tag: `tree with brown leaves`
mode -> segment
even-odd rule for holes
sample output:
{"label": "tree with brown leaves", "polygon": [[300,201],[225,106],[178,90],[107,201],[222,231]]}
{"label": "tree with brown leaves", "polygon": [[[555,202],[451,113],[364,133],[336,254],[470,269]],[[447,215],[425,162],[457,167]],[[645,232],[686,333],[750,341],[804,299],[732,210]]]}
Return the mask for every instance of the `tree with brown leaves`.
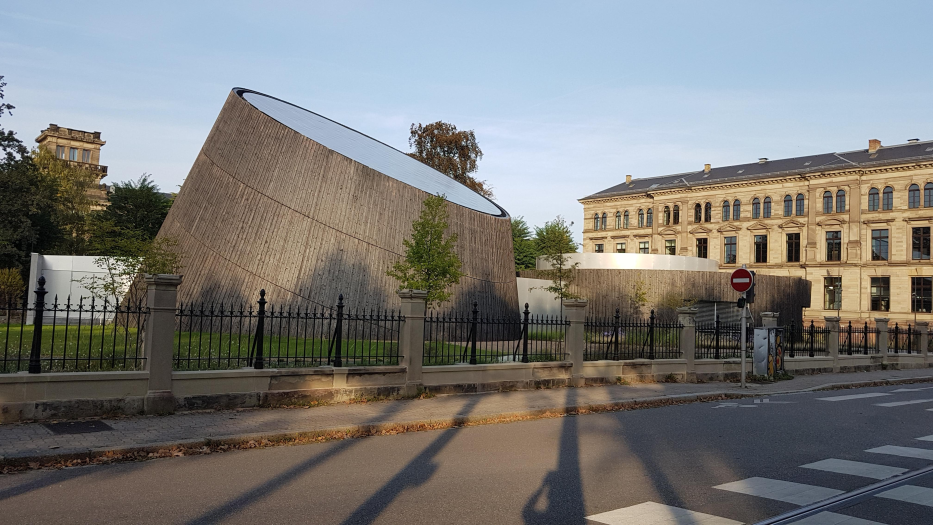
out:
{"label": "tree with brown leaves", "polygon": [[428,124],[411,124],[409,145],[415,150],[408,155],[437,170],[485,197],[493,198],[491,186],[486,182],[477,179],[470,175],[478,170],[478,161],[482,158],[483,154],[472,130],[459,131],[455,125],[441,121]]}

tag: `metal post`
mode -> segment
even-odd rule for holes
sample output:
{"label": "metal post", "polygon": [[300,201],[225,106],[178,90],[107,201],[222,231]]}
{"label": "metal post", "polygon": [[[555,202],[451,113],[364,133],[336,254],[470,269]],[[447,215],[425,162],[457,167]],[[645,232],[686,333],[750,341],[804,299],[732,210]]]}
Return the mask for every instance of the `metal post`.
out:
{"label": "metal post", "polygon": [[719,360],[721,355],[720,352],[720,320],[718,314],[716,314],[715,323],[715,341],[716,347],[715,354],[715,359]]}
{"label": "metal post", "polygon": [[254,341],[255,348],[254,367],[256,369],[264,369],[263,346],[264,327],[266,299],[265,298],[265,290],[261,289],[260,293],[258,316],[256,334]]}
{"label": "metal post", "polygon": [[525,302],[525,308],[523,314],[522,345],[522,363],[529,363],[528,356],[528,342],[529,334],[528,336],[529,317],[530,313],[529,308],[529,304]]}
{"label": "metal post", "polygon": [[894,329],[894,353],[897,354],[899,353],[899,339],[900,332],[898,323],[896,323]]}
{"label": "metal post", "polygon": [[[741,387],[746,388],[746,375],[747,371],[746,354],[747,340],[746,313],[747,305],[743,305],[742,311],[740,316],[741,330],[740,332],[741,336]],[[743,299],[747,296],[744,291],[741,295]]]}
{"label": "metal post", "polygon": [[852,325],[851,321],[849,321],[847,329],[847,355],[852,355]]}
{"label": "metal post", "polygon": [[37,282],[38,286],[35,291],[36,299],[34,308],[33,331],[33,337],[28,371],[31,375],[41,373],[41,362],[40,360],[41,354],[44,308],[44,298],[47,292],[44,287],[46,280],[44,276],[40,276]]}
{"label": "metal post", "polygon": [[809,357],[814,357],[814,335],[815,329],[813,319],[811,322],[809,329]]}
{"label": "metal post", "polygon": [[471,354],[469,364],[473,365],[477,365],[476,352],[476,347],[478,316],[478,302],[473,303],[472,317],[470,346]]}
{"label": "metal post", "polygon": [[911,354],[912,352],[912,339],[913,337],[912,328],[911,324],[908,324],[907,331],[907,354]]}
{"label": "metal post", "polygon": [[649,322],[649,359],[655,359],[654,331],[655,327],[655,311],[652,309],[650,313]]}
{"label": "metal post", "polygon": [[614,328],[614,337],[613,360],[620,360],[620,342],[619,340],[621,336],[620,309],[617,308],[615,312],[613,330]]}
{"label": "metal post", "polygon": [[344,306],[342,293],[338,297],[336,326],[335,333],[335,350],[334,367],[342,367],[342,329],[344,313],[343,312]]}

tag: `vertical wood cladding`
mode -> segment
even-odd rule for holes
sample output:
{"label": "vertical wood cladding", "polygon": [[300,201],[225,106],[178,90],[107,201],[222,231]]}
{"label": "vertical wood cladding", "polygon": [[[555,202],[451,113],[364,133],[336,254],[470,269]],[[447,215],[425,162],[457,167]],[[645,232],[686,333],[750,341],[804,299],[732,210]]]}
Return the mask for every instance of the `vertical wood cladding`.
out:
{"label": "vertical wood cladding", "polygon": [[[269,302],[334,305],[342,292],[349,307],[396,308],[400,304],[395,292],[399,284],[384,273],[403,254],[403,239],[409,236],[427,193],[344,157],[267,116],[231,91],[158,235],[177,238],[183,258],[184,281],[179,291],[180,301],[256,302],[260,288],[265,288]],[[457,246],[465,274],[444,310],[468,311],[475,299],[483,311],[500,315],[518,312],[509,217],[495,217],[448,202],[450,231],[460,236]]]}
{"label": "vertical wood cladding", "polygon": [[[683,300],[736,301],[739,294],[732,289],[730,282],[731,274],[723,272],[711,272],[646,270],[579,269],[570,290],[589,301],[589,312],[593,315],[612,316],[617,307],[625,314],[631,315],[631,299],[640,283],[646,295],[648,309],[664,304],[671,307],[679,306]],[[803,278],[765,275],[757,274],[756,279],[756,298],[751,310],[760,323],[760,312],[779,312],[779,321],[785,323],[795,322],[800,323],[802,308],[809,306],[810,292],[810,283]],[[535,270],[520,271],[520,277],[544,278],[542,272]]]}

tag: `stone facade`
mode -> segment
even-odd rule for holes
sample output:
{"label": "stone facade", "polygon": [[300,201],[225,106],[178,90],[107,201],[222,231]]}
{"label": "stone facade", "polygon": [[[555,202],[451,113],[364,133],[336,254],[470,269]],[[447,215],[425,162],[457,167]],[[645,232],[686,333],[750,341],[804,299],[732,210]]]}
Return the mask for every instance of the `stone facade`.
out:
{"label": "stone facade", "polygon": [[90,170],[97,175],[97,187],[89,192],[89,196],[94,202],[94,209],[100,209],[107,205],[107,186],[101,180],[107,176],[108,167],[100,164],[100,151],[102,146],[107,143],[101,139],[101,132],[96,131],[92,132],[61,127],[55,124],[50,124],[48,128],[41,131],[40,135],[35,140],[41,148],[47,148],[59,158]]}
{"label": "stone facade", "polygon": [[[624,251],[700,256],[718,259],[723,273],[744,265],[760,274],[804,277],[811,282],[811,307],[804,311],[805,318],[821,319],[825,316],[839,316],[845,321],[870,321],[876,317],[888,317],[893,322],[931,321],[933,266],[930,259],[930,232],[933,225],[933,142],[911,141],[903,145],[884,148],[872,140],[868,149],[854,152],[869,158],[884,151],[886,161],[837,163],[829,168],[806,168],[768,172],[768,159],[747,166],[754,176],[719,176],[706,183],[701,179],[711,171],[710,166],[679,178],[667,177],[650,186],[651,179],[627,179],[626,183],[579,200],[584,207],[583,252]],[[746,171],[745,165],[718,168],[736,175]],[[777,162],[799,161],[802,167],[808,157]],[[786,198],[790,199],[789,210],[785,210]],[[844,159],[847,154],[831,154]]]}

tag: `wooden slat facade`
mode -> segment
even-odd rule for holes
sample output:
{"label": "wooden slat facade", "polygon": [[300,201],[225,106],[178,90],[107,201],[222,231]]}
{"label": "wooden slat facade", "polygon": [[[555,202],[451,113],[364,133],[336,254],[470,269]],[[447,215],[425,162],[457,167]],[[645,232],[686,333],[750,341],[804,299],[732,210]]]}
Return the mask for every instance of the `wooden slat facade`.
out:
{"label": "wooden slat facade", "polygon": [[[401,304],[395,292],[399,284],[384,273],[403,254],[403,239],[409,236],[427,193],[341,155],[274,120],[231,91],[158,235],[177,238],[183,258],[184,281],[178,293],[182,302],[254,303],[263,287],[269,301],[277,304],[294,303],[333,306],[342,292],[349,307],[396,308]],[[454,289],[453,299],[441,309],[468,312],[475,299],[485,313],[518,315],[518,304],[509,217],[495,217],[448,202],[450,231],[459,235],[458,250],[466,275]]]}

